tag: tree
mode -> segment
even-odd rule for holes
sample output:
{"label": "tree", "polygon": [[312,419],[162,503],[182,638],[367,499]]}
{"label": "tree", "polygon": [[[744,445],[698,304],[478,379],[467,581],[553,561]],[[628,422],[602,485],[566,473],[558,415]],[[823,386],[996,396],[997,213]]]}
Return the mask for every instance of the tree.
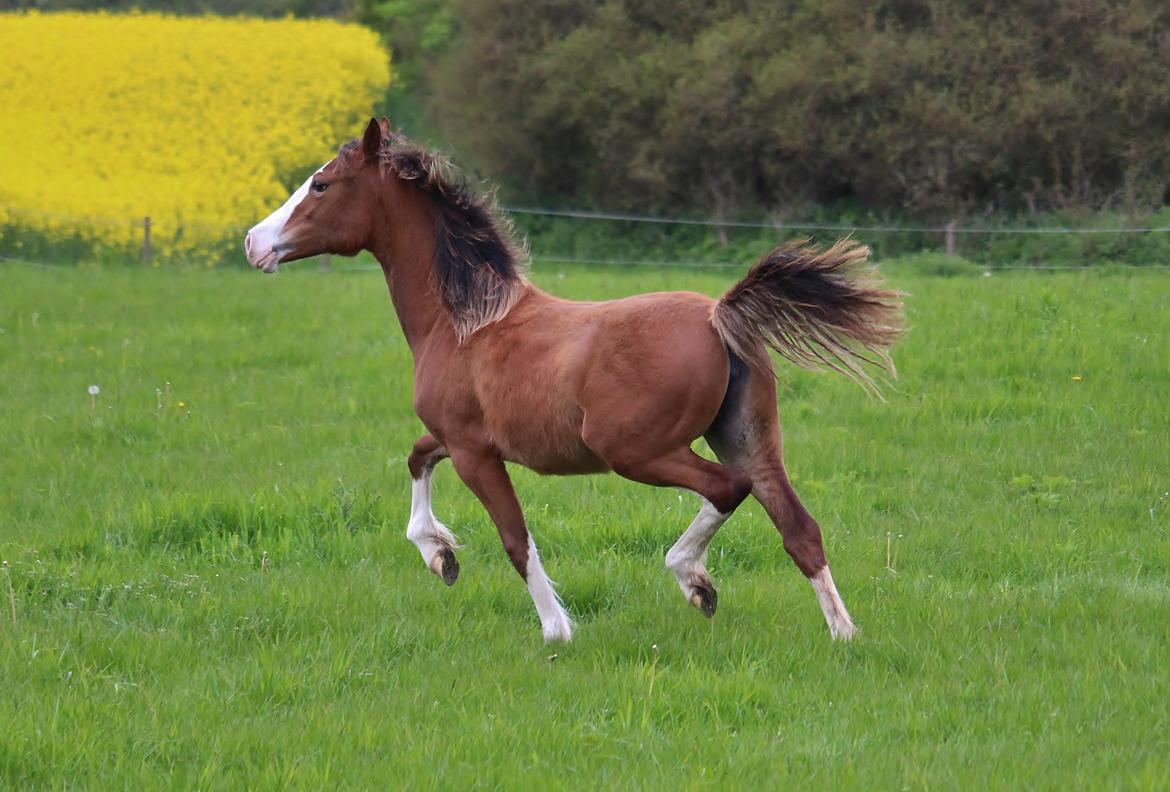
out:
{"label": "tree", "polygon": [[1162,204],[1170,182],[1170,7],[1156,0],[1107,3],[1088,0],[1027,0],[1012,4],[947,0],[826,0],[781,4],[751,1],[677,4],[663,0],[559,0],[539,7],[513,0],[454,0],[452,44],[431,75],[432,111],[445,135],[486,171],[503,179],[512,195],[552,202],[659,211],[712,213],[717,217],[776,211],[806,201],[850,201],[937,219],[982,212],[1114,207],[1138,209]]}

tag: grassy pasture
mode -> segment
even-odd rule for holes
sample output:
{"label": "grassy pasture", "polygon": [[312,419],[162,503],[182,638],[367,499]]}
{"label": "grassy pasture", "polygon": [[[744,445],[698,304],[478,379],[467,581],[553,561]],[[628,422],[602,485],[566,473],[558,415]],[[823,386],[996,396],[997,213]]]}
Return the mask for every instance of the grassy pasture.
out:
{"label": "grassy pasture", "polygon": [[[902,377],[882,404],[839,376],[783,369],[782,407],[788,463],[801,495],[823,525],[835,577],[863,635],[849,646],[831,644],[810,588],[789,561],[759,506],[751,500],[714,540],[710,562],[721,610],[709,623],[683,601],[661,558],[696,510],[690,498],[605,477],[544,479],[516,469],[515,481],[546,562],[580,628],[571,646],[545,648],[532,606],[481,509],[444,463],[436,477],[436,511],[463,539],[462,578],[450,591],[429,574],[403,535],[410,500],[405,456],[421,428],[410,410],[409,359],[378,273],[159,271],[3,266],[0,306],[0,786],[29,787],[491,788],[529,782],[557,788],[832,787],[1166,788],[1170,770],[1170,279],[1155,272],[924,278],[891,267],[891,279],[907,291],[910,333],[895,353]],[[597,299],[659,289],[724,290],[733,276],[721,272],[588,270],[536,265],[534,280],[560,295]]]}

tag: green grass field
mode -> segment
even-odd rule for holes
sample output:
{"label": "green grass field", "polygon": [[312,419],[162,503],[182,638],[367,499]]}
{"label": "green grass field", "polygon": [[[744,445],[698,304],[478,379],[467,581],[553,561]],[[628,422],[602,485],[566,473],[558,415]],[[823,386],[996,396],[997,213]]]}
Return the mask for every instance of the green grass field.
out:
{"label": "green grass field", "polygon": [[[781,407],[789,469],[804,500],[823,525],[834,575],[863,635],[848,646],[831,643],[811,589],[790,561],[758,504],[750,500],[716,537],[709,559],[721,606],[712,622],[686,604],[661,559],[697,509],[692,498],[607,477],[543,478],[515,469],[516,484],[547,565],[580,627],[571,646],[544,647],[534,609],[485,515],[445,462],[436,476],[436,512],[465,542],[459,584],[446,590],[403,536],[411,493],[404,459],[421,428],[411,411],[409,359],[379,273],[156,271],[86,267],[48,269],[3,264],[0,280],[0,787],[495,788],[534,784],[555,788],[971,788],[1167,788],[1170,772],[1170,278],[1155,272],[927,278],[891,267],[891,280],[906,291],[910,332],[894,354],[902,376],[882,404],[840,376],[782,369]],[[585,270],[536,265],[534,281],[559,295],[596,299],[662,289],[724,290],[731,272]]]}

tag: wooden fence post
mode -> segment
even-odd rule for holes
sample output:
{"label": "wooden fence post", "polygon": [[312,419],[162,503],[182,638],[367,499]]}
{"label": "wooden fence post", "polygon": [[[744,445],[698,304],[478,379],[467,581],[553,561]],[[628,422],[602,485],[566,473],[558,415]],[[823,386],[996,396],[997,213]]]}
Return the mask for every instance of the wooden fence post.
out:
{"label": "wooden fence post", "polygon": [[952,220],[945,226],[945,248],[947,257],[954,257],[956,253],[956,242],[955,235],[956,221]]}
{"label": "wooden fence post", "polygon": [[320,258],[320,271],[325,272],[331,272],[331,255],[325,252]]}
{"label": "wooden fence post", "polygon": [[144,264],[150,265],[152,261],[151,226],[151,218],[147,215],[143,221],[143,231],[142,260]]}

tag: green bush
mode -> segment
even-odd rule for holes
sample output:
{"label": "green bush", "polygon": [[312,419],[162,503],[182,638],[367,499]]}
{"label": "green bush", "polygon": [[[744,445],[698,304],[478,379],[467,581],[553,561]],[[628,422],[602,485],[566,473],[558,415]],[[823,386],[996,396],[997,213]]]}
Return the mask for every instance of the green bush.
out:
{"label": "green bush", "polygon": [[[554,204],[738,217],[838,202],[935,221],[1121,207],[1128,212],[1161,207],[1170,187],[1170,62],[1165,58],[1163,32],[1170,27],[1170,6],[1158,0],[1127,0],[1109,4],[1048,0],[1011,4],[970,3],[965,0],[831,0],[794,4],[681,4],[650,0],[558,0],[535,7],[521,0],[455,0],[455,38],[432,78],[432,110],[446,136],[485,171],[504,180],[511,196]],[[1064,249],[1004,238],[993,246],[1018,263],[1048,258],[1113,256],[1114,242],[1095,237]]]}

